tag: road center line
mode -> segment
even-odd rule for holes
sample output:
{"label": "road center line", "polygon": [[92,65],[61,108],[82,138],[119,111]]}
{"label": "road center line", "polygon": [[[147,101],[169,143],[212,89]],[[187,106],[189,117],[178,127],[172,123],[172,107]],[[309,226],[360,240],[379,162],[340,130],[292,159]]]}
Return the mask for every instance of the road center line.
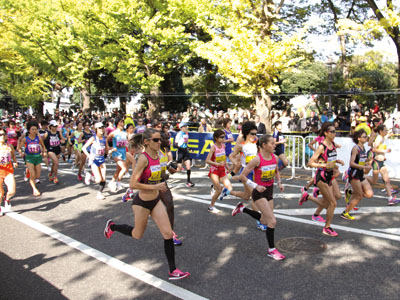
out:
{"label": "road center line", "polygon": [[123,262],[89,246],[67,236],[50,228],[22,215],[15,212],[10,212],[5,215],[51,237],[98,260],[102,262],[143,282],[163,291],[181,299],[196,300],[204,300],[208,299],[163,280],[139,269]]}

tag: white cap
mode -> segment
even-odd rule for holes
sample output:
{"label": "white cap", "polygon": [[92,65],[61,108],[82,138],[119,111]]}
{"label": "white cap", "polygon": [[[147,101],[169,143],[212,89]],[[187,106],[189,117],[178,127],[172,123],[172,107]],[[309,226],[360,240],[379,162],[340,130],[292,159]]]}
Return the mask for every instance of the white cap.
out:
{"label": "white cap", "polygon": [[58,125],[58,124],[55,120],[51,120],[49,123],[49,126],[53,126],[57,127]]}
{"label": "white cap", "polygon": [[98,128],[104,127],[104,124],[101,122],[97,122],[95,125],[96,130]]}

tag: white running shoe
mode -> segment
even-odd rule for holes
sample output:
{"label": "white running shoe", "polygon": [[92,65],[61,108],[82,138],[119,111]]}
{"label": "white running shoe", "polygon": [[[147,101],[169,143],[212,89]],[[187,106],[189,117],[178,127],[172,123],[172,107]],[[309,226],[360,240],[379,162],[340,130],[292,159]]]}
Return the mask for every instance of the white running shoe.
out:
{"label": "white running shoe", "polygon": [[105,199],[105,195],[104,197],[103,194],[100,192],[98,192],[96,198],[98,200],[104,200]]}
{"label": "white running shoe", "polygon": [[35,179],[35,183],[38,184],[42,183],[41,182],[40,179]]}
{"label": "white running shoe", "polygon": [[117,188],[116,183],[115,181],[110,181],[110,183],[108,185],[109,188],[112,193],[116,193],[117,192]]}
{"label": "white running shoe", "polygon": [[12,207],[10,201],[8,201],[6,200],[4,204],[4,208],[6,212],[10,212],[12,209]]}
{"label": "white running shoe", "polygon": [[117,181],[116,186],[117,191],[121,190],[123,187],[122,188],[122,183],[119,181]]}
{"label": "white running shoe", "polygon": [[126,172],[124,176],[124,178],[130,178],[130,176],[131,176],[129,172]]}
{"label": "white running shoe", "polygon": [[90,185],[91,179],[91,174],[90,172],[86,172],[85,175],[85,183],[86,185]]}

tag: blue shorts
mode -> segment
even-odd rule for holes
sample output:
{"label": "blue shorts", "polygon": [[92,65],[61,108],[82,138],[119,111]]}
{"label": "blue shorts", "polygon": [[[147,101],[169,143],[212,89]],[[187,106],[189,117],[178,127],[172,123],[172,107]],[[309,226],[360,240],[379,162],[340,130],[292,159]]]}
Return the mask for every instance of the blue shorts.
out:
{"label": "blue shorts", "polygon": [[101,158],[95,158],[92,163],[93,163],[98,167],[99,167],[103,164],[105,163],[105,158],[103,157]]}
{"label": "blue shorts", "polygon": [[[254,176],[254,171],[251,171],[247,176],[248,179],[253,180]],[[239,172],[239,174],[241,174],[244,168],[242,167]]]}
{"label": "blue shorts", "polygon": [[121,160],[125,161],[126,159],[126,148],[117,148],[117,151],[114,151],[112,154],[112,158],[119,158]]}

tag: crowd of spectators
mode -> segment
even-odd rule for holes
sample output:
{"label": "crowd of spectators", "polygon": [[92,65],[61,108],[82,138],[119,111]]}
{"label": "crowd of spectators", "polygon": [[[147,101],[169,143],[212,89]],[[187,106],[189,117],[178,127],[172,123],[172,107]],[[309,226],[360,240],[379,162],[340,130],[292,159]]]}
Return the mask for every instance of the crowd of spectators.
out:
{"label": "crowd of spectators", "polygon": [[[133,123],[136,128],[135,132],[143,131],[147,127],[161,127],[167,130],[178,130],[180,122],[188,123],[190,131],[202,132],[212,132],[218,128],[223,128],[224,120],[228,119],[232,120],[231,132],[240,132],[242,124],[247,121],[254,121],[256,125],[259,134],[264,134],[269,132],[268,128],[261,120],[260,116],[256,114],[254,110],[240,108],[215,111],[190,105],[185,112],[175,113],[162,112],[160,116],[156,119],[152,118],[150,114],[146,111],[127,114],[120,111],[92,113],[90,116],[85,116],[82,112],[62,111],[55,111],[54,115],[45,115],[45,119],[53,119],[60,120],[61,125],[64,120],[72,121],[88,119],[92,122],[104,122],[104,124],[111,124],[117,118],[125,118],[125,124]],[[297,134],[306,135],[312,132],[317,132],[324,122],[328,121],[333,122],[336,128],[337,136],[347,136],[361,123],[365,123],[372,128],[373,120],[382,122],[394,134],[400,134],[400,112],[396,113],[382,112],[377,102],[370,109],[353,100],[346,109],[341,108],[336,112],[330,109],[324,108],[320,114],[315,110],[297,111],[288,109],[279,111],[275,110],[271,112],[271,125],[278,121],[282,122],[282,132],[288,134]],[[12,118],[21,123],[36,117],[35,116],[23,114],[18,114],[15,116],[8,116],[2,119]]]}

